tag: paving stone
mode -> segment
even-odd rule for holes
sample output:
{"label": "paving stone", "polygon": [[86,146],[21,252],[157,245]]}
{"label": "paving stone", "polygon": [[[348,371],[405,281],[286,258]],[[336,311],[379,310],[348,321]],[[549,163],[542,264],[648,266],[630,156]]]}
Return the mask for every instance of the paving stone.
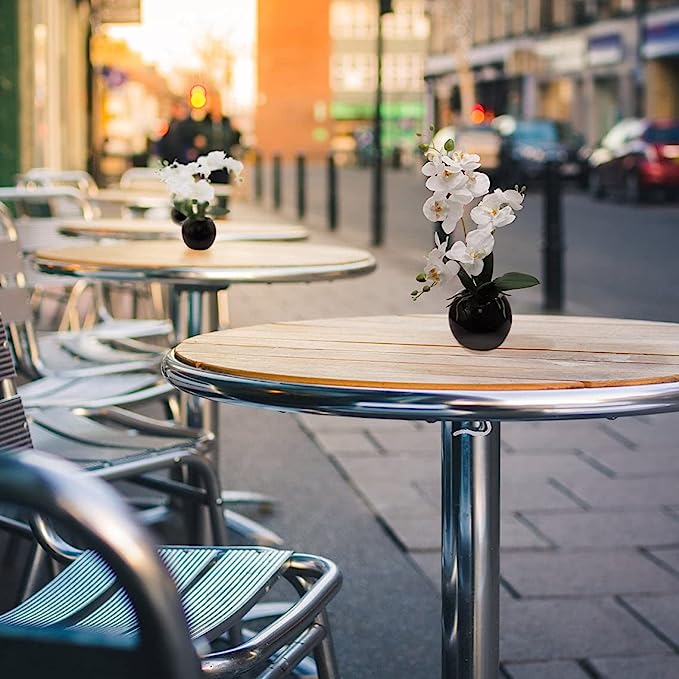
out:
{"label": "paving stone", "polygon": [[679,656],[675,655],[667,656],[651,656],[590,659],[591,664],[603,679],[670,679],[679,677]]}
{"label": "paving stone", "polygon": [[414,429],[410,431],[403,431],[382,429],[370,430],[371,435],[382,449],[388,454],[401,455],[405,453],[415,455],[433,451],[438,461],[440,454],[441,437],[438,429],[425,428],[427,429]]}
{"label": "paving stone", "polygon": [[437,478],[439,473],[439,465],[436,461],[424,456],[383,456],[379,458],[347,460],[343,465],[348,474],[353,478],[364,480],[373,480],[379,482],[387,479],[395,483],[399,481],[406,485],[416,481],[426,481]]}
{"label": "paving stone", "polygon": [[530,526],[525,523],[512,514],[501,514],[501,547],[503,550],[548,549],[552,546],[548,540],[537,532]]}
{"label": "paving stone", "polygon": [[665,447],[661,449],[655,446],[649,449],[632,451],[618,449],[614,450],[606,449],[586,450],[587,455],[618,477],[635,477],[658,476],[670,474],[679,475],[679,455],[675,447]]}
{"label": "paving stone", "polygon": [[599,478],[605,475],[576,452],[571,450],[560,449],[541,455],[518,453],[503,455],[501,473],[503,480],[519,481],[527,479],[544,478],[557,478],[561,480],[588,478]]}
{"label": "paving stone", "polygon": [[370,429],[376,429],[383,428],[388,430],[407,431],[412,431],[416,430],[416,423],[399,420],[389,420],[343,417],[317,415],[306,413],[300,413],[295,415],[305,429],[312,432],[361,432]]}
{"label": "paving stone", "polygon": [[661,561],[672,569],[675,573],[679,574],[679,547],[672,547],[674,548],[664,549],[650,550],[650,553],[657,559]]}
{"label": "paving stone", "polygon": [[668,651],[668,647],[624,609],[610,600],[564,599],[518,601],[505,599],[501,603],[501,657],[505,662],[539,660],[563,660],[586,657],[643,654],[662,654]]}
{"label": "paving stone", "polygon": [[[576,509],[582,506],[560,490],[547,479],[532,479],[516,481],[502,477],[501,484],[501,508],[502,512],[537,510],[553,510]],[[416,486],[420,489],[423,495],[429,499],[435,506],[440,507],[440,493],[438,480],[427,482],[416,482]]]}
{"label": "paving stone", "polygon": [[637,507],[656,507],[667,506],[677,501],[679,494],[679,476],[665,476],[637,479],[629,479],[591,478],[575,480],[565,480],[564,485],[576,496],[593,508],[618,508],[623,509]]}
{"label": "paving stone", "polygon": [[316,442],[324,453],[332,455],[338,453],[355,456],[368,456],[377,457],[380,453],[378,448],[363,432],[316,432],[314,435]]}
{"label": "paving stone", "polygon": [[420,515],[404,514],[395,514],[387,513],[385,520],[389,528],[399,541],[408,551],[431,550],[440,550],[440,515],[432,510],[430,513],[424,513]]}
{"label": "paving stone", "polygon": [[609,429],[631,441],[641,450],[658,445],[671,445],[675,443],[679,432],[679,416],[676,412],[666,414],[635,418],[620,418],[614,421],[606,421],[602,423],[605,429]]}
{"label": "paving stone", "polygon": [[679,646],[679,593],[673,595],[657,596],[625,596],[624,600],[646,620],[668,638],[677,646]]}
{"label": "paving stone", "polygon": [[556,661],[552,662],[542,662],[513,664],[507,664],[506,669],[512,679],[588,679],[589,675],[585,673],[577,663],[566,661]]}
{"label": "paving stone", "polygon": [[510,553],[503,555],[501,563],[502,575],[522,597],[612,595],[631,593],[679,592],[679,579],[652,562],[636,551],[628,550],[612,552],[560,552]]}
{"label": "paving stone", "polygon": [[525,453],[548,453],[553,448],[571,447],[575,449],[603,447],[612,448],[621,445],[621,441],[608,431],[602,428],[597,420],[590,421],[566,421],[522,423],[503,423],[502,436],[514,451]]}
{"label": "paving stone", "polygon": [[643,511],[605,512],[581,511],[555,514],[528,512],[524,514],[525,518],[549,539],[559,546],[568,547],[597,548],[673,545],[679,541],[679,522],[666,514],[656,511]]}

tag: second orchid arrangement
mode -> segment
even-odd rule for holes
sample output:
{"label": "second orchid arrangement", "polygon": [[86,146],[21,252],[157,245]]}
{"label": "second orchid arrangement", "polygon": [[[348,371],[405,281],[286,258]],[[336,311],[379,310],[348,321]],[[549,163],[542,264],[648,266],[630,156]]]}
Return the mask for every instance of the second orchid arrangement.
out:
{"label": "second orchid arrangement", "polygon": [[186,217],[195,216],[204,217],[215,196],[215,190],[209,180],[210,174],[215,171],[225,170],[234,177],[236,182],[242,182],[243,162],[226,155],[225,151],[213,151],[192,162],[183,164],[176,162],[163,166],[159,171],[161,181],[167,185],[172,194],[172,199],[175,209]]}
{"label": "second orchid arrangement", "polygon": [[439,284],[462,285],[466,292],[476,297],[491,298],[510,290],[535,286],[540,282],[531,275],[513,272],[493,279],[493,251],[495,243],[495,231],[513,223],[523,206],[525,187],[506,190],[496,189],[490,193],[490,178],[478,170],[481,164],[479,155],[456,149],[454,141],[450,138],[440,150],[428,143],[421,146],[428,162],[422,167],[422,172],[427,178],[424,186],[433,192],[423,205],[423,212],[428,221],[441,223],[435,238],[436,247],[426,256],[424,271],[417,275],[417,281],[424,285],[411,293],[413,301]]}

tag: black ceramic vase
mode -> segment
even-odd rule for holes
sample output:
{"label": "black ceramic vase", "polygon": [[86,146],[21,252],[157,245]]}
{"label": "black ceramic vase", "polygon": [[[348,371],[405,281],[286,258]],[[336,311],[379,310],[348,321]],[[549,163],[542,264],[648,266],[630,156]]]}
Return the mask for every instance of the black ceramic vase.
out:
{"label": "black ceramic vase", "polygon": [[490,297],[481,297],[465,289],[454,297],[449,308],[449,326],[454,336],[462,346],[473,350],[486,351],[499,347],[505,340],[510,330],[512,322],[512,316],[510,304],[506,296],[501,294]]}
{"label": "black ceramic vase", "polygon": [[180,225],[187,219],[187,215],[182,212],[177,208],[173,207],[171,211],[171,218],[173,222]]}
{"label": "black ceramic vase", "polygon": [[190,216],[182,224],[182,237],[186,245],[193,250],[206,250],[214,243],[216,236],[216,227],[214,221],[208,217]]}

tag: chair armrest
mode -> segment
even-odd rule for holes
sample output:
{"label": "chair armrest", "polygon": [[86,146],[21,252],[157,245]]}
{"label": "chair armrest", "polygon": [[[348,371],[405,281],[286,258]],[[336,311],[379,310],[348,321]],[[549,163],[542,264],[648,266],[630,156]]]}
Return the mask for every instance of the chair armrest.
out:
{"label": "chair armrest", "polygon": [[338,567],[331,561],[318,557],[301,554],[294,554],[289,561],[285,575],[299,591],[298,577],[317,579],[291,608],[269,625],[246,642],[234,648],[205,656],[201,661],[204,676],[224,679],[247,669],[257,668],[281,648],[291,643],[305,631],[322,611],[327,603],[341,587],[342,577]]}

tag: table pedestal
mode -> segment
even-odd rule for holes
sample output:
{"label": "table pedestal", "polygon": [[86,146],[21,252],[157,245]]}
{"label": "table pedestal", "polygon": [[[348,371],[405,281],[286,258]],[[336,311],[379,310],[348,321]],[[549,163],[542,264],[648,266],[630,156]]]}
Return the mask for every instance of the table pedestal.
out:
{"label": "table pedestal", "polygon": [[[226,290],[228,286],[210,287],[182,286],[176,285],[171,288],[171,314],[178,341],[200,334],[212,332],[219,329],[219,293]],[[274,498],[250,491],[223,491],[221,497],[224,508],[224,516],[229,529],[257,544],[267,546],[279,546],[284,543],[277,534],[251,519],[228,509],[233,506],[242,507],[248,506],[265,511],[272,511],[275,504]],[[180,408],[182,423],[191,427],[213,432],[215,440],[210,458],[218,478],[220,478],[219,431],[219,405],[217,401],[205,399],[180,392]]]}
{"label": "table pedestal", "polygon": [[500,422],[461,421],[457,422],[444,421],[442,425],[442,624],[442,679],[497,679],[499,670],[499,600],[500,476]]}

